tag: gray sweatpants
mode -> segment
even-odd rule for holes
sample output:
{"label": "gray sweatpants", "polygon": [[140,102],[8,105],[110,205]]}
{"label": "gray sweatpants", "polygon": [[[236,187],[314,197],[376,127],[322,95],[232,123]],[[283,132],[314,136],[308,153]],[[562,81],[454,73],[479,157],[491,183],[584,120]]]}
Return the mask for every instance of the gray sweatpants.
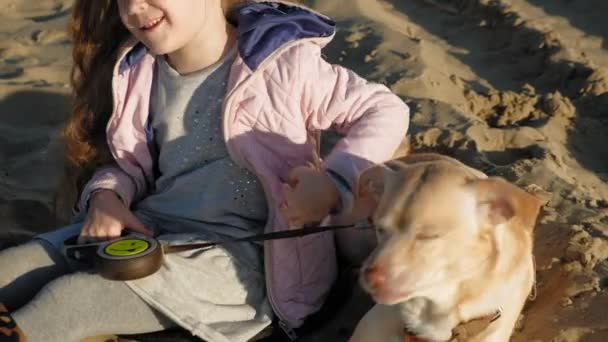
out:
{"label": "gray sweatpants", "polygon": [[0,302],[5,303],[12,311],[13,318],[22,329],[30,342],[47,341],[77,341],[86,337],[109,334],[131,334],[157,331],[176,326],[170,320],[153,309],[143,301],[123,282],[107,280],[95,274],[73,271],[60,253],[48,243],[42,240],[36,240],[19,246],[0,251]]}

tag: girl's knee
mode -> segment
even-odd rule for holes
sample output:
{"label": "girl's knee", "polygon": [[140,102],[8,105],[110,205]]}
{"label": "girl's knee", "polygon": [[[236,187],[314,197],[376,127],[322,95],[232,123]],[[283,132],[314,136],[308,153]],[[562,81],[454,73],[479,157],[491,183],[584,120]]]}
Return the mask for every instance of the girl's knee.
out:
{"label": "girl's knee", "polygon": [[76,273],[66,274],[50,282],[46,287],[42,289],[41,294],[48,292],[53,297],[60,301],[67,300],[74,302],[89,299],[97,295],[103,295],[103,290],[99,283],[106,280],[95,274],[79,272]]}

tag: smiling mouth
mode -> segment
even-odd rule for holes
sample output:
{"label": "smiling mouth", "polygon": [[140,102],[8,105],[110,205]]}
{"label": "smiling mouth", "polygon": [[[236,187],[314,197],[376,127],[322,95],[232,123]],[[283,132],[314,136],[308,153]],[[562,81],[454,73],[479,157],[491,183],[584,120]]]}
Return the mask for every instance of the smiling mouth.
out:
{"label": "smiling mouth", "polygon": [[163,17],[157,18],[149,21],[144,24],[141,28],[141,30],[145,31],[149,31],[155,28],[164,20],[164,15]]}

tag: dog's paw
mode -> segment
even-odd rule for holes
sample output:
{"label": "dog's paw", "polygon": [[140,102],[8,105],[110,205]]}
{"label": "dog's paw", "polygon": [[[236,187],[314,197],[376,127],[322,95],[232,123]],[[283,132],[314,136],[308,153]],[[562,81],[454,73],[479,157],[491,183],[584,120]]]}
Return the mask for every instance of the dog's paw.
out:
{"label": "dog's paw", "polygon": [[445,342],[449,341],[452,337],[452,331],[451,329],[438,326],[434,325],[421,325],[414,327],[407,325],[408,331],[418,338],[428,341],[435,342]]}

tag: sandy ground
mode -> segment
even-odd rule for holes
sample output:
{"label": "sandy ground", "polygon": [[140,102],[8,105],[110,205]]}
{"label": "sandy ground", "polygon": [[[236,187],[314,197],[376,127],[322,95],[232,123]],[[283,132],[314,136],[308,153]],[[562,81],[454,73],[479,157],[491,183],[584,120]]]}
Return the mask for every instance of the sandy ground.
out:
{"label": "sandy ground", "polygon": [[[499,175],[538,194],[547,201],[536,230],[537,296],[526,307],[512,341],[607,341],[608,269],[608,107],[608,20],[608,2],[584,0],[311,0],[306,4],[338,19],[339,31],[335,40],[325,51],[327,58],[351,68],[371,80],[384,83],[408,102],[413,112],[409,140],[414,150],[442,152],[456,157],[492,175]],[[65,189],[61,187],[61,147],[57,138],[68,108],[69,43],[64,30],[71,3],[67,0],[4,0],[0,15],[0,233],[4,241],[21,239],[33,233],[48,230],[64,222],[66,216]],[[370,302],[356,287],[352,298],[307,341],[343,341]]]}

